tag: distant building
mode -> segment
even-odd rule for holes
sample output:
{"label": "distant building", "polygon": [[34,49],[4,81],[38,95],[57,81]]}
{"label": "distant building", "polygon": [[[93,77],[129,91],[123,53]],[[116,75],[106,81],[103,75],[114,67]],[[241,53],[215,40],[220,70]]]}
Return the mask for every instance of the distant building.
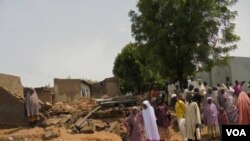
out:
{"label": "distant building", "polygon": [[24,105],[23,88],[20,77],[11,75],[3,74],[0,73],[0,125],[12,125],[16,126],[23,125],[27,125],[28,122],[24,114]]}
{"label": "distant building", "polygon": [[104,95],[109,95],[107,96],[112,97],[117,96],[121,94],[120,89],[119,81],[117,77],[109,77],[111,78],[107,78],[100,82],[92,84],[91,91],[91,95],[94,97],[99,98],[103,96]]}
{"label": "distant building", "polygon": [[84,97],[89,98],[90,96],[90,88],[91,84],[83,80],[79,79],[61,79],[55,78],[54,81],[54,90],[55,94],[54,98],[54,102],[72,102],[72,101],[80,99]]}
{"label": "distant building", "polygon": [[[249,80],[250,82],[250,58],[248,57],[232,57],[232,59],[227,66],[216,66],[209,72],[201,72],[196,75],[196,79],[201,79],[202,81],[206,81],[209,86],[215,86],[222,83],[226,84],[226,82],[228,82],[234,85],[235,80],[242,81],[246,81],[247,84]],[[246,83],[243,87],[244,90],[246,90],[246,85],[247,85]]]}
{"label": "distant building", "polygon": [[46,102],[53,103],[54,95],[54,88],[50,87],[39,87],[35,88],[37,94],[39,98],[42,102]]}

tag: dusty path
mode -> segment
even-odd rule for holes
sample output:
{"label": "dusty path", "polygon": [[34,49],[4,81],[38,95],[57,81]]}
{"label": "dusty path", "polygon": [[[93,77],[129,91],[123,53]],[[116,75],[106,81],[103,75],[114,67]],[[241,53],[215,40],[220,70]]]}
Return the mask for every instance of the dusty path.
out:
{"label": "dusty path", "polygon": [[[43,128],[37,127],[33,128],[21,127],[20,128],[2,129],[0,129],[0,141],[43,141],[43,136],[45,131]],[[105,132],[97,132],[93,134],[73,134],[67,133],[66,129],[62,128],[60,128],[60,135],[58,138],[52,139],[50,140],[53,141],[122,141],[122,139],[118,136],[116,134]],[[170,127],[170,141],[182,141],[181,138],[180,133],[176,132]],[[208,141],[206,134],[207,134],[207,129],[206,126],[203,130],[202,128],[202,140],[200,141]],[[218,141],[220,140],[215,140]]]}
{"label": "dusty path", "polygon": [[[5,129],[0,129],[0,141],[44,141],[43,137],[44,133],[45,132],[43,128],[36,127],[34,128],[30,128],[23,127],[19,128]],[[60,136],[57,138],[51,139],[51,141],[122,141],[120,137],[114,134],[105,132],[99,132],[92,134],[73,134],[67,133],[65,129],[64,128],[60,128]]]}

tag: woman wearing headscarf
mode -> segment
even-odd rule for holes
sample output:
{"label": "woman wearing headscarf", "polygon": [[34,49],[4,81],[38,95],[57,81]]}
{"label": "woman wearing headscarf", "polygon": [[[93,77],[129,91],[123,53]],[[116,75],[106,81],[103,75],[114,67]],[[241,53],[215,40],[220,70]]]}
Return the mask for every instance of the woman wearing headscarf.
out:
{"label": "woman wearing headscarf", "polygon": [[207,92],[204,98],[205,99],[203,104],[204,108],[205,106],[207,102],[208,101],[206,101],[208,97],[211,97],[213,99],[213,103],[215,104],[217,108],[219,108],[218,101],[218,97],[214,92],[213,94],[213,89],[210,87],[208,87],[207,90]]}
{"label": "woman wearing headscarf", "polygon": [[228,89],[226,96],[225,104],[225,108],[224,110],[226,111],[228,119],[230,124],[237,124],[238,118],[238,111],[237,104],[236,100],[234,96],[234,90],[230,88],[231,89]]}
{"label": "woman wearing headscarf", "polygon": [[197,103],[198,99],[197,95],[194,95],[190,101],[186,104],[186,111],[185,118],[186,129],[185,127],[186,132],[186,136],[188,139],[188,141],[199,141],[201,139],[201,135],[200,130],[199,128],[201,124],[201,120],[200,111],[199,107]]}
{"label": "woman wearing headscarf", "polygon": [[219,126],[218,121],[218,113],[216,105],[213,102],[213,101],[212,97],[207,97],[206,102],[204,109],[204,121],[205,123],[208,127],[208,133],[210,140],[214,139],[220,136]]}
{"label": "woman wearing headscarf", "polygon": [[239,119],[238,124],[243,125],[249,125],[250,123],[250,100],[247,94],[245,94],[247,93],[242,91],[239,95],[238,97],[238,101],[239,115]]}
{"label": "woman wearing headscarf", "polygon": [[160,141],[160,138],[157,126],[156,121],[157,120],[155,114],[154,109],[150,104],[148,101],[144,101],[143,103],[143,107],[142,114],[145,128],[146,132],[146,140],[149,141]]}
{"label": "woman wearing headscarf", "polygon": [[169,132],[170,120],[170,116],[171,116],[169,112],[168,111],[168,107],[164,104],[162,99],[160,98],[158,98],[156,102],[157,104],[156,108],[155,109],[155,114],[157,119],[156,123],[157,122],[158,129],[160,137],[160,139],[161,141],[165,141],[169,136]]}
{"label": "woman wearing headscarf", "polygon": [[130,141],[144,141],[143,130],[143,126],[142,128],[143,122],[143,121],[141,113],[140,113],[138,108],[137,107],[133,107],[132,111],[133,112],[129,115],[130,116],[125,119],[124,124],[127,128],[128,129],[128,133]]}
{"label": "woman wearing headscarf", "polygon": [[39,104],[39,99],[35,90],[36,89],[30,88],[27,92],[26,96],[25,97],[25,104],[28,120],[30,124],[32,127],[35,126],[36,122],[40,119],[39,114],[40,105]]}
{"label": "woman wearing headscarf", "polygon": [[218,92],[218,98],[219,106],[226,110],[227,108],[227,102],[228,94],[227,94],[225,89],[221,88]]}

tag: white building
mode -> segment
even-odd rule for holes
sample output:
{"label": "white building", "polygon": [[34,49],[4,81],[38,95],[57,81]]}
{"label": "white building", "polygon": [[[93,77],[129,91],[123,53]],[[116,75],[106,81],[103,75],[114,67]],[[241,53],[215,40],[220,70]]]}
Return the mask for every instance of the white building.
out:
{"label": "white building", "polygon": [[209,72],[201,72],[196,75],[196,79],[200,79],[204,81],[206,81],[209,86],[217,86],[217,84],[221,84],[222,83],[226,84],[227,80],[227,78],[229,82],[234,85],[235,84],[235,80],[242,81],[246,81],[245,85],[243,87],[244,90],[246,90],[247,83],[250,81],[250,58],[248,57],[232,57],[232,58],[228,65],[226,66],[216,66]]}

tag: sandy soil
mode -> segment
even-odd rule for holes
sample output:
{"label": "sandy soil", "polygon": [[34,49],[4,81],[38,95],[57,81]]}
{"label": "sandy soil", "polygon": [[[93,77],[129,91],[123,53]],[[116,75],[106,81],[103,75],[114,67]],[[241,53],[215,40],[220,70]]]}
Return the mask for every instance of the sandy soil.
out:
{"label": "sandy soil", "polygon": [[[17,141],[43,141],[44,129],[39,127],[31,128],[22,127],[20,128],[4,129],[0,129],[0,141],[12,141],[10,140]],[[120,137],[115,134],[104,132],[99,132],[92,134],[73,134],[67,133],[65,129],[61,128],[60,129],[60,135],[58,138],[52,139],[50,140],[53,141],[96,141],[122,141]]]}
{"label": "sandy soil", "polygon": [[[0,129],[0,141],[12,141],[10,140],[17,141],[43,141],[43,136],[45,131],[43,128],[37,127],[33,128],[21,127],[20,128],[2,129]],[[97,132],[93,134],[73,134],[67,133],[66,129],[62,128],[60,128],[60,136],[57,138],[51,139],[51,141],[99,141],[122,141],[121,137],[117,135],[112,133],[102,132]],[[171,127],[170,130],[170,141],[182,141],[181,137],[179,132],[175,132]],[[207,141],[207,129],[206,127],[202,129],[202,140],[200,141]],[[219,138],[218,140],[215,141],[219,141]]]}

